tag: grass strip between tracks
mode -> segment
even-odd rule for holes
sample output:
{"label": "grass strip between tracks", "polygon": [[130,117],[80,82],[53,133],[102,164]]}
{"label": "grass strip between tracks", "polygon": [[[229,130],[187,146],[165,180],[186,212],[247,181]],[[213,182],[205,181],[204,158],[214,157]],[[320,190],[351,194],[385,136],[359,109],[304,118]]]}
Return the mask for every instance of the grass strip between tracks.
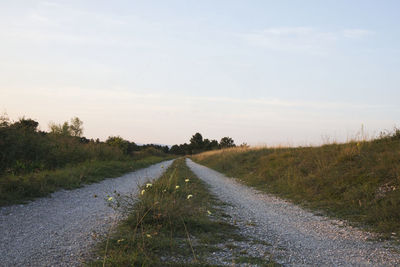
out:
{"label": "grass strip between tracks", "polygon": [[[261,266],[271,266],[275,264],[269,260],[269,256],[261,258],[248,255],[247,252],[237,247],[235,243],[249,241],[248,237],[241,235],[237,226],[229,222],[229,217],[221,210],[224,204],[209,192],[206,185],[192,173],[185,163],[184,159],[177,159],[162,177],[153,183],[146,183],[140,190],[139,196],[122,196],[111,200],[112,204],[130,214],[125,221],[120,223],[117,227],[99,247],[97,251],[98,259],[87,264],[91,266],[216,266],[222,264],[246,263]],[[215,262],[222,259],[222,262]]]}

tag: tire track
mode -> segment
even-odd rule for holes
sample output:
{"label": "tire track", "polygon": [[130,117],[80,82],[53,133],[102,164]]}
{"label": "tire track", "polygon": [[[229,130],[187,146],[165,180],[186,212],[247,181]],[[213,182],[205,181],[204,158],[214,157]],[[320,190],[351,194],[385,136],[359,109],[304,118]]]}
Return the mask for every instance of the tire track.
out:
{"label": "tire track", "polygon": [[137,192],[138,186],[146,181],[158,178],[169,166],[173,160],[161,163],[130,173],[118,178],[106,179],[98,183],[92,184],[73,190],[65,190],[57,191],[47,198],[41,198],[27,204],[4,207],[0,208],[0,266],[79,266],[90,255],[90,251],[96,243],[98,239],[106,234],[117,213],[106,202],[107,196],[116,191],[121,194],[125,194]]}
{"label": "tire track", "polygon": [[233,205],[225,211],[236,220],[251,222],[252,227],[242,227],[242,231],[249,235],[267,242],[271,244],[269,252],[273,255],[275,261],[286,266],[400,266],[400,248],[389,242],[369,241],[375,238],[374,234],[365,232],[350,226],[346,226],[345,222],[315,215],[293,204],[281,199],[248,187],[220,173],[187,159],[187,164],[196,175],[210,185],[212,192],[223,201]]}

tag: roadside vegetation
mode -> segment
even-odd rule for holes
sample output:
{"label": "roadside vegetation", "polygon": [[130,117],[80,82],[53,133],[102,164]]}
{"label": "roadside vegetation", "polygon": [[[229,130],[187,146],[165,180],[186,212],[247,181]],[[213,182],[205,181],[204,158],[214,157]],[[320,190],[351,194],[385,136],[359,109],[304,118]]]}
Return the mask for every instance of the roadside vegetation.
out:
{"label": "roadside vegetation", "polygon": [[130,196],[110,197],[110,204],[128,215],[97,249],[98,260],[88,263],[89,266],[217,266],[222,264],[231,265],[236,263],[263,266],[274,266],[273,262],[268,259],[247,255],[247,252],[238,246],[237,242],[250,242],[248,237],[241,235],[237,227],[229,222],[229,218],[222,210],[224,204],[211,195],[205,185],[190,170],[186,165],[183,158],[175,161],[162,177],[152,183],[145,184],[141,187],[139,196]]}
{"label": "roadside vegetation", "polygon": [[83,136],[83,123],[77,116],[63,123],[58,124],[53,122],[49,122],[49,131],[40,130],[38,122],[32,119],[23,117],[16,121],[11,121],[5,113],[0,118],[0,206],[18,203],[37,197],[45,196],[59,189],[69,189],[79,187],[84,184],[99,181],[105,178],[116,177],[128,172],[180,155],[192,154],[210,150],[226,148],[235,146],[233,139],[229,137],[223,137],[219,143],[215,140],[204,139],[200,133],[193,134],[189,144],[175,145],[170,148],[166,145],[150,144],[138,145],[119,136],[109,136],[104,142],[98,139],[89,139]]}
{"label": "roadside vegetation", "polygon": [[0,177],[1,182],[0,187],[0,206],[18,203],[23,203],[28,200],[32,200],[33,198],[45,196],[60,189],[72,189],[80,187],[85,184],[97,182],[109,178],[118,177],[126,173],[134,171],[138,169],[147,167],[151,165],[162,161],[169,158],[165,156],[141,156],[140,158],[110,161],[97,161],[95,160],[81,163],[54,170],[46,170],[18,175],[11,174]]}
{"label": "roadside vegetation", "polygon": [[381,233],[386,237],[400,235],[400,129],[396,129],[392,132],[381,133],[380,137],[369,141],[364,140],[354,141],[343,144],[329,144],[318,147],[274,148],[236,148],[217,151],[207,152],[193,156],[193,160],[223,173],[231,177],[236,177],[248,185],[267,192],[276,194],[312,209],[325,211],[326,214],[346,219],[356,224]]}
{"label": "roadside vegetation", "polygon": [[165,153],[165,147],[155,145],[139,146],[120,137],[110,137],[104,142],[83,137],[83,123],[78,117],[62,124],[51,123],[49,132],[39,130],[39,124],[35,120],[22,118],[15,122],[11,122],[4,114],[0,119],[0,205],[17,203],[37,197],[44,196],[54,191],[62,188],[69,189],[78,187],[84,184],[99,181],[105,178],[120,176],[124,173],[156,163],[171,157]]}

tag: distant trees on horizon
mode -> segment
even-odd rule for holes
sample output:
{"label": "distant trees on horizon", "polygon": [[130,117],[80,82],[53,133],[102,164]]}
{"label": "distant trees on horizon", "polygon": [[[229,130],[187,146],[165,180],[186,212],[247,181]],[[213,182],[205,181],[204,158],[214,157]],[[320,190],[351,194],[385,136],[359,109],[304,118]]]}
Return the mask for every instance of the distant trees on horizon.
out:
{"label": "distant trees on horizon", "polygon": [[170,154],[183,155],[187,155],[200,153],[206,151],[221,149],[226,148],[234,147],[236,146],[233,139],[230,137],[223,137],[219,142],[216,140],[203,139],[203,137],[200,133],[196,133],[191,137],[189,145],[186,143],[178,145],[173,145],[170,150]]}
{"label": "distant trees on horizon", "polygon": [[50,133],[63,135],[70,136],[81,137],[83,133],[83,121],[82,121],[77,117],[75,117],[70,120],[70,123],[66,122],[62,124],[56,124],[53,122],[49,123]]}

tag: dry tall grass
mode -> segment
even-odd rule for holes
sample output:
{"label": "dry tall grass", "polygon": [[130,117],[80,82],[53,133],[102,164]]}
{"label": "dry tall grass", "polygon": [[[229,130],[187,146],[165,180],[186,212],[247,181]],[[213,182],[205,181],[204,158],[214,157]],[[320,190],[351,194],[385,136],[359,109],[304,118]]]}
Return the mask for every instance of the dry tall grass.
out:
{"label": "dry tall grass", "polygon": [[237,148],[219,151],[208,152],[193,156],[194,160],[224,173],[232,177],[237,177],[250,185],[306,205],[311,208],[324,210],[332,215],[341,217],[371,227],[375,230],[384,233],[400,232],[400,131],[396,129],[395,133],[383,134],[380,138],[373,140],[368,140],[365,136],[344,144],[329,144],[318,147],[276,148]]}

